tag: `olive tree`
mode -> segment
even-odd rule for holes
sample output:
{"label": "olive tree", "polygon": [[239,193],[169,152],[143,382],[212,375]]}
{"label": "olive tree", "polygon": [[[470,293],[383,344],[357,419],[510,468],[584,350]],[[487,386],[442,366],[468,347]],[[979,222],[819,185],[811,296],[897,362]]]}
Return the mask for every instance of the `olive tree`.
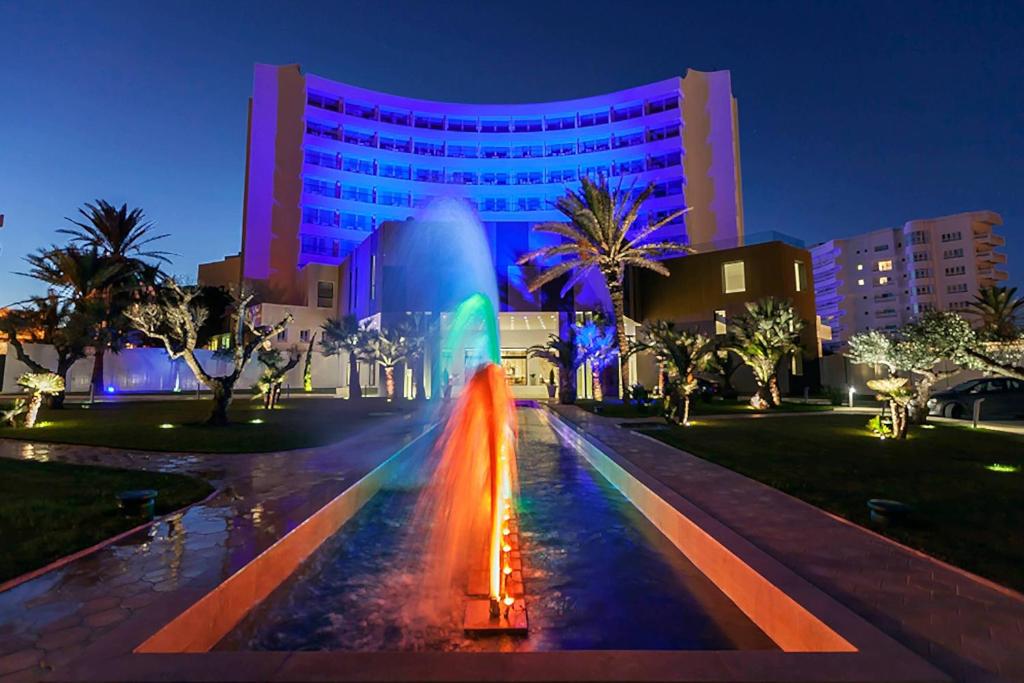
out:
{"label": "olive tree", "polygon": [[174,279],[167,279],[154,302],[133,304],[125,313],[140,332],[162,343],[171,359],[182,358],[200,383],[213,392],[213,409],[206,423],[212,425],[228,425],[228,408],[232,400],[235,385],[255,351],[266,344],[287,328],[293,317],[289,314],[273,326],[255,326],[250,318],[248,308],[253,298],[253,294],[244,294],[235,297],[232,318],[231,346],[228,352],[232,369],[224,375],[213,375],[203,367],[196,354],[200,329],[207,320],[209,310],[197,300],[203,291],[198,287],[179,285]]}

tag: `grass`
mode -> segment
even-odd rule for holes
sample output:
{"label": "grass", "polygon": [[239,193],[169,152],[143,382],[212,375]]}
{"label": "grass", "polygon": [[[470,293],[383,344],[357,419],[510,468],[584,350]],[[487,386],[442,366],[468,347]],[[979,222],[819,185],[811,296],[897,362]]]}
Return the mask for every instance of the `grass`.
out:
{"label": "grass", "polygon": [[[691,404],[691,416],[709,415],[752,414],[775,412],[823,412],[832,410],[832,405],[794,403],[786,402],[775,408],[763,411],[753,410],[747,401],[731,399],[716,399],[709,402],[694,400]],[[624,404],[617,400],[598,402],[591,400],[577,400],[576,405],[590,412],[608,417],[632,419],[645,417],[660,416],[662,411],[660,402],[648,406],[644,411],[631,404]]]}
{"label": "grass", "polygon": [[973,430],[968,426],[936,425],[929,429],[913,428],[907,441],[880,440],[866,431],[867,416],[831,415],[804,419],[699,421],[689,428],[652,429],[644,432],[657,439],[765,483],[866,527],[870,524],[865,502],[871,498],[891,498],[910,504],[915,510],[906,524],[885,530],[886,536],[1020,591],[1024,586],[1024,436]]}
{"label": "grass", "polygon": [[390,414],[411,410],[411,402],[386,403],[384,399],[372,398],[356,401],[327,398],[284,399],[277,410],[264,411],[259,403],[244,396],[233,401],[229,414],[233,424],[226,427],[213,427],[202,424],[210,412],[211,400],[146,400],[97,403],[86,409],[81,405],[69,403],[61,410],[42,409],[36,429],[0,427],[0,437],[149,450],[226,453],[276,451],[321,445],[338,441],[371,421]]}
{"label": "grass", "polygon": [[61,557],[90,546],[140,524],[138,518],[127,518],[118,508],[115,494],[123,490],[147,488],[157,490],[156,514],[165,514],[203,498],[213,490],[204,480],[177,474],[157,473],[68,464],[0,459],[0,534],[3,550],[0,554],[0,581],[4,581],[47,564]]}

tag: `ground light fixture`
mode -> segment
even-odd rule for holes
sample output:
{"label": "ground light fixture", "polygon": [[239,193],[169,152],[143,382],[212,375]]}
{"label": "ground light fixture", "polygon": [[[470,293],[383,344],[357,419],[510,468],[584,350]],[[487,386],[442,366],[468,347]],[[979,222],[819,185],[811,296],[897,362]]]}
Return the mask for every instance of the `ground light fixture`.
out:
{"label": "ground light fixture", "polygon": [[1020,466],[995,463],[993,463],[985,466],[986,469],[994,472],[1003,473],[1015,473],[1020,471]]}
{"label": "ground light fixture", "polygon": [[174,425],[170,423],[163,423],[159,425],[158,424],[158,428],[163,429],[171,429],[175,426]]}
{"label": "ground light fixture", "polygon": [[855,388],[851,385],[848,389],[848,406],[853,409],[853,399],[856,392]]}
{"label": "ground light fixture", "polygon": [[251,425],[252,424],[263,424],[264,420],[260,418],[255,418],[250,420]]}

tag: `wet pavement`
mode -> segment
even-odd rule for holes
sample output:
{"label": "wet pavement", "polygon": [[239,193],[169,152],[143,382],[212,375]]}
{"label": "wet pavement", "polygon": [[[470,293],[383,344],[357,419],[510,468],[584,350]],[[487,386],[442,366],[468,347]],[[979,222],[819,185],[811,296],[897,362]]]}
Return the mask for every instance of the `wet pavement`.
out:
{"label": "wet pavement", "polygon": [[146,529],[0,594],[0,683],[60,677],[61,669],[118,625],[169,594],[181,591],[183,596],[210,589],[240,568],[424,430],[425,424],[413,416],[399,416],[374,424],[336,444],[292,451],[255,454],[182,454],[134,451],[61,444],[42,444],[0,439],[0,457],[76,463],[189,474],[204,477],[220,490],[212,498],[164,519]]}

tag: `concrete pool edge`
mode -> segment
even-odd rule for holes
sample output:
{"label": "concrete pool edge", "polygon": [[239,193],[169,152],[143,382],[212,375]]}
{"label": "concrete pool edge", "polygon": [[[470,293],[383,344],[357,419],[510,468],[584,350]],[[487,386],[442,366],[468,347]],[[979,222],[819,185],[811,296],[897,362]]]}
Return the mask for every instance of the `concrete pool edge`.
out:
{"label": "concrete pool edge", "polygon": [[[701,651],[571,651],[526,653],[362,652],[195,652],[157,653],[131,652],[150,632],[133,631],[129,623],[117,631],[116,637],[62,671],[61,680],[97,681],[213,680],[292,681],[304,680],[443,681],[502,680],[543,681],[775,681],[810,682],[947,681],[947,677],[858,618],[856,625],[868,632],[849,637],[844,623],[836,630],[860,646],[857,652]],[[212,591],[196,589],[158,605],[148,616],[148,622],[172,623]],[[613,463],[622,459],[611,448],[605,456]],[[382,463],[378,469],[408,450],[411,443]],[[870,639],[871,632],[881,636],[881,642]]]}

